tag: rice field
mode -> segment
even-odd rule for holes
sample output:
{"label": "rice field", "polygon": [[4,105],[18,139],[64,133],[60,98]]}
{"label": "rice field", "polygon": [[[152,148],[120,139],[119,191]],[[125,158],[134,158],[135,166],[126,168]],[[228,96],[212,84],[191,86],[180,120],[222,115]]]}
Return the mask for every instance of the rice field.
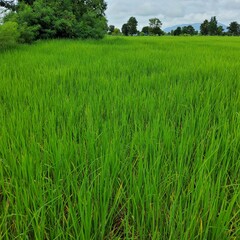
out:
{"label": "rice field", "polygon": [[99,41],[79,41],[65,40],[43,41],[30,46],[20,46],[15,49],[0,52],[0,239],[44,239],[48,240],[61,239],[100,240],[114,239],[147,240],[190,240],[194,239],[211,240],[240,240],[240,63],[239,59],[240,47],[240,37],[109,37]]}

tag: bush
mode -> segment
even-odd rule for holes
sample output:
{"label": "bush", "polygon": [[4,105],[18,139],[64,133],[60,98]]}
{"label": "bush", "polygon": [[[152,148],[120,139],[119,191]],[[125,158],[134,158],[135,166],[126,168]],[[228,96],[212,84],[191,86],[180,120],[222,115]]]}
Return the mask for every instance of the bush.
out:
{"label": "bush", "polygon": [[5,24],[1,25],[0,26],[0,49],[3,49],[11,47],[15,45],[16,45],[17,42],[19,37],[18,26],[19,25],[15,22],[7,22]]}
{"label": "bush", "polygon": [[102,17],[102,18],[97,17],[93,12],[91,13],[89,12],[88,14],[84,14],[79,24],[77,25],[75,30],[77,39],[78,38],[86,39],[88,38],[99,39],[103,38],[107,31],[107,26],[106,19]]}
{"label": "bush", "polygon": [[90,1],[81,1],[70,4],[71,1],[58,1],[36,0],[31,2],[31,4],[25,4],[30,2],[28,1],[18,1],[17,10],[16,12],[10,12],[4,19],[5,22],[15,22],[18,24],[19,42],[24,43],[31,43],[38,39],[63,38],[80,38],[84,39],[89,38],[93,38],[98,39],[103,38],[107,31],[107,23],[104,14],[106,7],[104,0],[97,0],[98,4],[94,4]]}
{"label": "bush", "polygon": [[37,39],[39,28],[40,30],[40,26],[38,25],[28,26],[25,22],[19,29],[20,36],[19,38],[19,42],[22,43],[26,43],[30,44]]}
{"label": "bush", "polygon": [[31,43],[36,40],[39,34],[40,25],[36,23],[36,17],[31,7],[25,4],[20,4],[19,7],[19,13],[11,12],[4,17],[4,21],[6,25],[10,22],[11,22],[17,25],[18,39],[19,43]]}
{"label": "bush", "polygon": [[76,34],[74,30],[74,26],[76,26],[77,22],[75,17],[74,14],[69,11],[65,10],[62,14],[61,18],[55,18],[54,24],[54,28],[56,32],[56,37],[61,38],[73,38]]}
{"label": "bush", "polygon": [[20,4],[19,8],[19,12],[17,14],[17,21],[19,25],[19,31],[20,35],[19,42],[22,43],[31,43],[36,40],[39,34],[40,25],[38,23],[36,15],[33,11],[33,9],[28,5],[24,4]]}

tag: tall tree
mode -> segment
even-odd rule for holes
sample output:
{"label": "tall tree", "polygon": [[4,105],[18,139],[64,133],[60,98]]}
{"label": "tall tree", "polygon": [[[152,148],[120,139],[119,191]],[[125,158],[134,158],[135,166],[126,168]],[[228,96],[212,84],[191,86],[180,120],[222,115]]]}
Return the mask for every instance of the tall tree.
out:
{"label": "tall tree", "polygon": [[222,36],[224,32],[224,30],[222,26],[218,26],[217,29],[217,34],[218,36]]}
{"label": "tall tree", "polygon": [[109,25],[108,28],[108,34],[111,35],[112,35],[113,31],[114,33],[115,26],[113,25]]}
{"label": "tall tree", "polygon": [[231,22],[229,26],[227,27],[229,35],[238,36],[240,35],[240,24],[237,23],[239,22],[233,21],[235,22]]}
{"label": "tall tree", "polygon": [[183,26],[182,29],[182,34],[188,34],[188,31],[187,26]]}
{"label": "tall tree", "polygon": [[195,30],[193,26],[191,25],[186,26],[182,27],[182,34],[195,35]]}
{"label": "tall tree", "polygon": [[149,32],[154,35],[162,35],[164,34],[162,30],[161,31],[162,22],[157,18],[153,18],[149,19]]}
{"label": "tall tree", "polygon": [[212,17],[211,18],[211,19],[209,23],[209,34],[213,36],[213,35],[217,35],[218,31],[218,23],[216,17],[216,16]]}
{"label": "tall tree", "polygon": [[138,34],[136,33],[138,32],[137,29],[138,22],[135,17],[130,17],[127,23],[129,36],[130,35]]}
{"label": "tall tree", "polygon": [[144,26],[142,29],[142,33],[144,33],[144,35],[149,35],[150,29],[150,27],[148,26]]}
{"label": "tall tree", "polygon": [[[89,11],[94,12],[94,15],[95,13],[97,17],[103,17],[105,16],[105,12],[107,8],[107,5],[105,1],[103,0],[70,0],[73,10],[74,15],[75,15],[77,20],[80,20],[83,14],[85,14]],[[64,1],[66,0],[61,0]],[[54,0],[56,1],[58,0]]]}
{"label": "tall tree", "polygon": [[181,27],[177,27],[177,29],[175,29],[173,33],[175,35],[173,36],[178,36],[182,34],[182,32]]}
{"label": "tall tree", "polygon": [[122,30],[121,28],[123,35],[128,36],[129,35],[129,31],[128,24],[126,23],[122,25]]}
{"label": "tall tree", "polygon": [[162,26],[162,22],[157,18],[153,18],[149,19],[149,24],[150,28],[157,28],[155,27],[161,28]]}
{"label": "tall tree", "polygon": [[187,30],[188,34],[193,35],[195,34],[195,30],[193,26],[192,25],[188,25],[190,26],[187,26]]}
{"label": "tall tree", "polygon": [[205,20],[204,21],[200,26],[200,31],[201,35],[208,35],[209,33],[209,22],[207,19]]}

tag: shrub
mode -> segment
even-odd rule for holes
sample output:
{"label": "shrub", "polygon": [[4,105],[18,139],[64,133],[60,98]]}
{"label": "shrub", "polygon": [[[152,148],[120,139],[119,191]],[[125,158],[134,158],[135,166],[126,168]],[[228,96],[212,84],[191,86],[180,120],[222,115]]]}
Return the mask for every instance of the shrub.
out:
{"label": "shrub", "polygon": [[107,31],[107,26],[106,19],[102,17],[102,18],[97,17],[93,12],[89,12],[88,14],[84,14],[80,22],[76,27],[75,33],[76,31],[76,37],[84,39],[89,38],[99,39],[103,38]]}
{"label": "shrub", "polygon": [[10,22],[11,22],[17,25],[18,39],[19,43],[31,43],[36,40],[39,35],[39,31],[40,27],[36,20],[36,16],[33,11],[31,7],[25,4],[20,4],[19,7],[19,12],[17,13],[11,12],[5,16],[4,21],[6,25]]}
{"label": "shrub", "polygon": [[17,42],[19,37],[18,26],[19,25],[15,22],[7,22],[5,24],[1,25],[0,26],[0,49],[3,49],[11,47],[15,45],[16,45]]}
{"label": "shrub", "polygon": [[40,26],[38,25],[28,26],[25,22],[19,29],[20,36],[19,38],[19,42],[22,43],[26,43],[30,44],[37,39],[39,28],[40,30]]}

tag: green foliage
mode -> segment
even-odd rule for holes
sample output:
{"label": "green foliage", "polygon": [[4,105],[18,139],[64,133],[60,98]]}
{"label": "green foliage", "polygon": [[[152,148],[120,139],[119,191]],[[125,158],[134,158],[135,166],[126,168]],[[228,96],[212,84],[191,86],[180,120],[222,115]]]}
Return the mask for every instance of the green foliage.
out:
{"label": "green foliage", "polygon": [[22,43],[31,43],[37,39],[39,35],[39,31],[41,27],[37,20],[38,18],[36,17],[38,17],[35,13],[32,7],[28,5],[24,4],[20,4],[19,8],[19,12],[16,14],[16,18],[19,25],[19,30],[20,36],[19,41]]}
{"label": "green foliage", "polygon": [[98,19],[97,15],[93,12],[89,12],[89,13],[83,15],[82,18],[82,19],[78,25],[77,23],[76,30],[77,28],[76,34],[77,37],[85,39],[88,38],[92,38],[99,39],[103,38],[107,30],[107,23],[105,18]]}
{"label": "green foliage", "polygon": [[9,17],[6,17],[6,21],[14,15],[15,20],[19,25],[19,29],[21,42],[31,42],[37,39],[62,38],[94,38],[98,39],[103,37],[107,30],[106,19],[103,12],[106,10],[106,3],[102,0],[95,0],[83,1],[73,0],[49,1],[45,0],[25,1],[25,0],[19,2],[16,15],[11,13]]}
{"label": "green foliage", "polygon": [[112,34],[114,36],[120,36],[121,34],[121,33],[120,29],[116,28],[114,28],[114,30]]}
{"label": "green foliage", "polygon": [[147,36],[145,35],[149,35],[150,31],[150,27],[149,26],[145,26],[142,28],[142,29],[141,33],[142,31],[143,35]]}
{"label": "green foliage", "polygon": [[239,36],[240,34],[240,24],[237,23],[239,22],[233,21],[235,22],[231,22],[229,25],[228,30],[228,34],[234,36]]}
{"label": "green foliage", "polygon": [[205,36],[209,34],[209,22],[207,19],[205,20],[204,21],[200,26],[200,31],[201,35],[205,35]]}
{"label": "green foliage", "polygon": [[150,28],[150,34],[153,35],[158,35],[156,36],[164,35],[164,32],[158,27],[153,27],[155,28]]}
{"label": "green foliage", "polygon": [[130,17],[127,23],[128,29],[128,34],[131,35],[137,34],[137,27],[138,23],[135,17]]}
{"label": "green foliage", "polygon": [[230,37],[199,37],[195,38],[175,37],[146,37],[132,38],[111,37],[98,41],[76,41],[66,40],[44,41],[9,52],[1,53],[0,64],[0,239],[47,240],[59,239],[102,240],[238,240],[240,229],[239,221],[240,185],[239,173],[240,165],[239,157],[240,141],[240,80],[239,62],[240,38]]}
{"label": "green foliage", "polygon": [[150,19],[149,20],[149,27],[148,31],[150,35],[164,35],[164,33],[161,29],[162,25],[162,22],[157,18],[152,18]]}
{"label": "green foliage", "polygon": [[20,35],[19,40],[20,43],[26,43],[30,44],[36,40],[37,40],[37,36],[39,35],[40,26],[38,25],[28,26],[27,23],[23,23],[20,27],[19,25],[19,31]]}
{"label": "green foliage", "polygon": [[169,35],[178,36],[182,35],[183,36],[191,36],[196,35],[198,34],[198,30],[197,32],[192,25],[187,25],[189,26],[177,27],[174,31],[173,29]]}
{"label": "green foliage", "polygon": [[211,18],[211,19],[209,23],[209,35],[215,36],[213,35],[218,35],[218,23],[216,17],[216,16],[212,17]]}
{"label": "green foliage", "polygon": [[222,26],[218,26],[218,22],[216,18],[216,16],[213,17],[212,16],[209,22],[207,19],[202,23],[200,27],[200,31],[201,35],[206,35],[204,36],[209,35],[214,36],[218,35],[220,35],[218,36],[223,35],[224,30]]}
{"label": "green foliage", "polygon": [[132,36],[137,34],[138,32],[137,27],[138,23],[135,17],[130,17],[127,23],[123,24],[122,27],[122,31],[123,35],[128,36],[128,35]]}
{"label": "green foliage", "polygon": [[193,35],[197,34],[196,33],[196,32],[193,26],[191,25],[183,27],[182,28],[182,34]]}
{"label": "green foliage", "polygon": [[11,22],[17,22],[17,14],[15,12],[9,11],[11,12],[7,12],[9,13],[5,15],[2,20],[4,22],[2,23]]}
{"label": "green foliage", "polygon": [[174,36],[178,36],[182,34],[182,30],[181,27],[177,27],[174,31],[174,33],[173,31]]}
{"label": "green foliage", "polygon": [[68,17],[68,13],[67,11],[63,12],[67,15],[64,16],[63,14],[57,18],[56,14],[55,16],[56,11],[55,9],[43,1],[38,0],[34,2],[34,4],[32,8],[34,12],[35,18],[33,22],[32,24],[30,21],[30,25],[31,24],[39,26],[38,37],[39,38],[45,39],[52,38],[56,37],[57,33],[57,30],[59,30],[59,26],[57,23],[59,19],[60,21],[63,16],[63,21]]}
{"label": "green foliage", "polygon": [[59,18],[55,18],[54,24],[54,28],[53,29],[55,30],[56,34],[55,36],[59,38],[73,38],[75,35],[76,34],[75,27],[77,23],[76,19],[73,13],[69,11],[65,10],[66,11],[61,12],[61,16]]}
{"label": "green foliage", "polygon": [[124,25],[123,23],[122,30],[123,35],[128,36],[129,34],[129,28],[127,23],[125,23]]}
{"label": "green foliage", "polygon": [[216,35],[220,36],[223,35],[224,30],[222,26],[218,26],[217,29]]}
{"label": "green foliage", "polygon": [[2,25],[0,25],[0,50],[15,46],[18,40],[19,36],[18,28],[18,24],[15,22],[9,22],[11,21],[7,22]]}
{"label": "green foliage", "polygon": [[150,19],[149,20],[149,27],[153,29],[154,28],[159,27],[157,28],[161,28],[162,24],[162,22],[157,18],[152,18]]}
{"label": "green foliage", "polygon": [[121,33],[120,29],[114,27],[116,26],[113,25],[109,25],[108,30],[108,34],[110,35],[117,36],[121,35]]}
{"label": "green foliage", "polygon": [[111,35],[112,35],[113,31],[114,33],[115,26],[113,25],[109,25],[108,30],[108,34]]}

